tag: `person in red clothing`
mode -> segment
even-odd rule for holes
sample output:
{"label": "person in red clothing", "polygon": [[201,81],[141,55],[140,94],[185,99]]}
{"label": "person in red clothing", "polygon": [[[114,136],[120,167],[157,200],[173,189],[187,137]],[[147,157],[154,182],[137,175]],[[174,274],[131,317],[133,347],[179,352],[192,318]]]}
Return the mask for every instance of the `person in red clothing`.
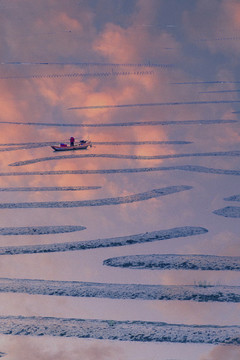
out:
{"label": "person in red clothing", "polygon": [[75,137],[70,137],[70,146],[74,146],[75,139],[73,138]]}

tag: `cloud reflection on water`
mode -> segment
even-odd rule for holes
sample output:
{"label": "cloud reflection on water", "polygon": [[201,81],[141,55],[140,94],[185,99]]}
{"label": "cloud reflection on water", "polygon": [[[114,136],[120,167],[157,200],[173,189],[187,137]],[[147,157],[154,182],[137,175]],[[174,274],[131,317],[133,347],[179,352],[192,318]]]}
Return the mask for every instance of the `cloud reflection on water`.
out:
{"label": "cloud reflection on water", "polygon": [[[231,151],[238,146],[240,138],[238,122],[230,122],[238,119],[238,93],[208,93],[209,98],[199,99],[199,92],[213,91],[235,90],[239,79],[239,5],[235,0],[180,2],[174,0],[174,5],[161,1],[117,1],[114,5],[105,0],[85,2],[69,1],[67,7],[64,1],[34,3],[26,0],[20,6],[18,1],[13,0],[11,4],[2,1],[1,42],[2,54],[0,69],[0,77],[23,77],[17,80],[1,79],[0,86],[2,97],[0,108],[1,143],[67,141],[73,133],[77,139],[89,136],[93,142],[120,141],[132,142],[182,140],[193,142],[187,151],[179,147],[163,144],[160,149],[133,144],[123,150],[129,155],[178,154],[184,152]],[[179,201],[174,198],[156,199],[146,202],[106,209],[76,209],[72,212],[37,210],[29,210],[23,215],[19,210],[3,211],[1,217],[2,227],[30,226],[37,221],[47,226],[66,222],[73,225],[80,223],[88,228],[79,240],[116,236],[161,228],[181,226],[206,226],[210,232],[200,240],[185,240],[180,244],[171,239],[165,244],[153,244],[136,249],[146,252],[190,252],[234,255],[237,248],[238,220],[214,216],[211,211],[223,207],[224,197],[239,193],[238,182],[233,175],[238,175],[238,162],[233,159],[201,159],[184,164],[177,158],[173,164],[166,160],[164,167],[175,171],[145,171],[137,175],[132,172],[132,161],[122,159],[118,173],[112,174],[100,173],[105,169],[116,169],[116,160],[69,159],[67,164],[47,162],[30,166],[28,174],[13,173],[5,176],[9,169],[8,164],[24,158],[36,158],[50,156],[48,147],[13,151],[1,152],[1,187],[28,187],[101,186],[101,189],[85,192],[27,193],[1,193],[1,202],[62,201],[124,196],[129,192],[138,193],[154,188],[172,186],[180,181],[195,187],[193,191],[181,195]],[[69,277],[82,277],[107,276],[109,281],[114,281],[119,276],[122,282],[141,276],[138,271],[133,274],[116,272],[98,267],[97,260],[103,255],[99,248],[94,256],[87,253],[85,261],[79,254],[61,257]],[[112,71],[112,64],[129,64],[115,71],[139,72],[139,67],[133,68],[130,64],[175,64],[173,68],[163,69],[154,67],[154,75],[93,77],[30,78],[30,74],[74,74],[82,71],[79,64],[91,62],[96,65],[86,65],[85,72],[103,72],[102,66],[98,63],[107,63],[105,71]],[[45,278],[65,276],[57,260],[43,255],[40,262],[14,257],[0,268],[1,273],[19,271],[18,275],[44,273]],[[212,321],[221,321],[222,311],[212,313],[212,308],[208,306],[193,308],[176,303],[174,315],[181,312],[188,322],[199,319],[212,315]],[[215,358],[223,347],[217,347],[207,356],[208,347],[179,347],[174,345],[174,349],[185,359]],[[66,111],[68,107],[76,104],[82,107],[93,107],[106,104],[151,104],[156,103],[181,103],[181,106],[153,106],[118,109],[84,109],[80,111]],[[101,358],[121,359],[123,355],[111,344],[109,353],[104,342],[84,353],[86,359]],[[31,356],[35,350],[34,341],[15,343],[19,356]],[[151,345],[152,358],[164,360],[177,356],[166,350],[168,346],[158,347],[155,353]],[[134,254],[135,250],[123,249],[110,251],[107,257]],[[134,350],[123,350],[134,358],[141,359],[140,346],[135,345]],[[39,358],[53,358],[56,341],[43,355],[41,350]],[[227,356],[233,360],[239,355],[239,349],[226,350]],[[76,349],[73,341],[64,354],[76,356]],[[186,283],[193,275],[177,273],[176,277]],[[174,274],[159,275],[160,280],[173,281]],[[35,300],[34,305],[38,310],[42,309],[41,300]],[[233,318],[235,309],[228,306],[229,318]],[[58,242],[47,234],[44,242]],[[34,238],[26,238],[22,243],[34,244]],[[183,122],[192,121],[191,126],[179,126]],[[46,176],[34,176],[34,171],[38,171]],[[84,263],[79,274],[79,258]],[[102,303],[102,307],[107,314],[107,303]],[[224,281],[235,281],[229,275]],[[56,303],[49,305],[53,312]],[[50,177],[53,171],[62,171]],[[83,177],[79,169],[87,172]],[[143,274],[146,283],[149,275]],[[219,118],[219,123],[209,123]],[[130,349],[130,345],[124,344],[125,349]],[[136,126],[144,122],[148,126]],[[127,123],[133,125],[116,127]],[[9,242],[16,241],[9,236]],[[50,65],[37,65],[42,62]],[[166,315],[171,316],[170,308]],[[203,127],[204,121],[210,122]],[[172,122],[172,126],[163,126]],[[73,234],[67,238],[73,240]],[[79,126],[70,127],[71,123]],[[60,126],[43,126],[56,124]]]}

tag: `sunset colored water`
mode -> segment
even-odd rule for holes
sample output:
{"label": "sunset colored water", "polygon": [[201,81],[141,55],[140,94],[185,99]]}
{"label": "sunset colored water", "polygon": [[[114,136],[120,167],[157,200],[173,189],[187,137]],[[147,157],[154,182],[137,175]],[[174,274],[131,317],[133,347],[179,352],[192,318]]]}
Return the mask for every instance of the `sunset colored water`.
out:
{"label": "sunset colored water", "polygon": [[[39,359],[108,360],[238,360],[240,356],[240,253],[239,240],[240,218],[240,117],[240,76],[239,72],[240,4],[237,0],[169,0],[88,0],[44,0],[37,2],[26,0],[1,0],[0,5],[0,91],[0,239],[0,356],[7,360]],[[69,144],[72,135],[77,143],[83,139],[93,142],[87,149],[55,152],[50,145]]]}

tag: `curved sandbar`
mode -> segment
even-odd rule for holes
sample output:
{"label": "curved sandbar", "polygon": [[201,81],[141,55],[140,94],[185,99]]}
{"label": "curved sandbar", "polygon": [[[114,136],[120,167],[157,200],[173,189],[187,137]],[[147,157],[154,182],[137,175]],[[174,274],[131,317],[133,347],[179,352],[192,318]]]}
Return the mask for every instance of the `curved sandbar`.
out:
{"label": "curved sandbar", "polygon": [[79,231],[84,230],[87,228],[83,226],[70,226],[64,225],[66,226],[44,226],[24,227],[10,227],[0,228],[0,235],[37,235],[50,234],[65,233]]}
{"label": "curved sandbar", "polygon": [[150,255],[133,255],[117,257],[104,260],[103,264],[109,266],[136,269],[166,270],[176,269],[187,270],[236,270],[240,271],[240,257],[236,256],[227,256],[205,255],[189,255],[167,254],[162,255],[158,254],[154,254]]}
{"label": "curved sandbar", "polygon": [[228,344],[240,345],[240,326],[193,325],[175,324],[169,324],[162,322],[138,321],[126,321],[104,320],[44,317],[32,316],[33,317],[13,316],[0,316],[0,333],[6,335],[46,336],[58,336],[82,338],[88,338],[123,341],[158,342],[191,343]]}
{"label": "curved sandbar", "polygon": [[79,207],[96,206],[115,205],[131,203],[146,200],[179,192],[192,189],[192,186],[187,186],[182,185],[178,186],[173,186],[159,189],[155,189],[142,193],[127,196],[111,198],[100,199],[94,200],[72,201],[48,202],[36,202],[14,203],[0,203],[0,209],[33,208],[68,208]]}
{"label": "curved sandbar", "polygon": [[[13,76],[0,76],[0,80],[9,80],[32,79],[38,79],[49,78],[53,79],[66,78],[75,78],[80,77],[85,79],[87,78],[91,78],[95,77],[100,78],[107,78],[123,76],[135,76],[154,75],[154,71],[152,70],[147,70],[117,71],[113,71],[113,68],[112,71],[98,72],[88,72],[54,73],[51,74],[49,73],[42,74],[44,73],[38,74],[23,75]],[[168,68],[173,66],[170,64],[165,66],[164,70],[168,69]]]}
{"label": "curved sandbar", "polygon": [[[11,146],[8,147],[0,148],[0,152],[4,152],[13,151],[26,149],[26,147],[22,146],[16,146],[12,147],[14,146],[9,147]],[[29,146],[28,148],[30,148]]]}
{"label": "curved sandbar", "polygon": [[101,239],[85,241],[58,243],[38,245],[10,246],[0,247],[0,255],[32,254],[39,253],[45,253],[60,252],[73,251],[86,250],[111,247],[132,245],[136,244],[140,244],[148,242],[158,241],[197,235],[200,235],[208,232],[208,230],[204,228],[200,227],[189,227],[184,227],[173,228],[166,230],[162,230],[127,236],[112,238]]}
{"label": "curved sandbar", "polygon": [[219,215],[226,217],[235,218],[240,218],[240,207],[229,206],[218,210],[213,211],[214,214]]}
{"label": "curved sandbar", "polygon": [[137,173],[151,172],[166,171],[188,171],[192,172],[212,174],[219,175],[229,175],[240,176],[240,170],[234,169],[217,169],[194,165],[178,165],[180,166],[158,167],[131,168],[113,169],[107,169],[85,170],[69,170],[47,171],[39,171],[17,172],[6,172],[0,173],[0,176],[34,176],[38,175],[42,176],[47,175],[69,175],[82,174],[80,175],[89,174],[105,174],[103,175],[112,174]]}
{"label": "curved sandbar", "polygon": [[153,141],[111,141],[113,142],[107,141],[100,142],[98,141],[92,141],[93,145],[112,145],[116,146],[137,145],[185,145],[194,143],[191,141],[186,141],[178,140],[172,141],[174,140],[161,141],[157,141],[151,140]]}
{"label": "curved sandbar", "polygon": [[103,109],[128,108],[137,107],[145,107],[166,106],[172,106],[193,105],[197,105],[218,104],[230,104],[239,103],[240,101],[240,100],[204,100],[202,101],[196,100],[194,101],[189,101],[181,102],[183,101],[167,102],[146,103],[124,104],[118,104],[104,105],[82,106],[76,106],[67,108],[67,110],[86,110]]}
{"label": "curved sandbar", "polygon": [[56,160],[61,160],[79,158],[104,158],[119,159],[142,160],[159,160],[180,158],[187,157],[216,157],[229,156],[236,157],[234,156],[240,157],[240,151],[229,151],[227,152],[217,152],[195,153],[174,154],[160,155],[149,156],[133,155],[111,154],[85,154],[87,153],[81,154],[72,154],[68,155],[52,156],[41,158],[32,159],[23,161],[20,161],[9,164],[9,166],[20,166],[38,163],[47,161]]}
{"label": "curved sandbar", "polygon": [[234,195],[227,198],[224,198],[225,201],[240,201],[240,194],[236,195]]}
{"label": "curved sandbar", "polygon": [[63,186],[61,187],[55,186],[53,187],[8,187],[0,188],[0,192],[4,192],[31,191],[37,192],[42,191],[71,191],[94,190],[99,189],[102,187],[100,186]]}
{"label": "curved sandbar", "polygon": [[[93,141],[92,144],[95,145],[114,146],[139,145],[183,145],[192,144],[192,142],[190,141],[174,141],[168,140],[170,141],[114,141],[116,142],[105,141],[101,142],[97,141]],[[0,144],[0,152],[9,151],[22,150],[36,148],[47,147],[53,145],[57,145],[61,142],[59,141],[57,142],[50,142],[28,143],[10,143]]]}
{"label": "curved sandbar", "polygon": [[174,66],[173,64],[153,63],[149,62],[145,63],[119,63],[97,62],[80,62],[72,61],[42,62],[34,62],[30,61],[26,62],[16,61],[8,61],[4,62],[1,62],[1,64],[12,65],[39,65],[43,66],[48,65],[46,66],[53,65],[77,65],[78,67],[82,67],[86,68],[91,67],[112,67],[116,68],[120,67],[133,67],[140,68],[144,67],[149,68],[155,67],[153,68],[166,68]]}
{"label": "curved sandbar", "polygon": [[206,302],[240,302],[240,286],[214,286],[182,285],[153,285],[131,284],[99,283],[72,281],[57,281],[43,280],[21,279],[16,279],[0,278],[0,292],[24,293],[32,295],[36,294],[45,295],[80,297],[102,298],[119,299],[164,300],[172,300]]}
{"label": "curved sandbar", "polygon": [[219,124],[234,123],[238,123],[238,120],[226,120],[216,119],[214,120],[185,120],[181,121],[181,120],[177,121],[171,120],[173,121],[137,121],[133,122],[111,123],[91,123],[93,124],[87,123],[76,124],[56,123],[33,122],[18,122],[0,121],[0,124],[23,125],[30,126],[36,126],[59,127],[123,127],[128,126],[126,127],[133,126],[156,126],[161,125],[165,126],[170,125],[212,125]]}

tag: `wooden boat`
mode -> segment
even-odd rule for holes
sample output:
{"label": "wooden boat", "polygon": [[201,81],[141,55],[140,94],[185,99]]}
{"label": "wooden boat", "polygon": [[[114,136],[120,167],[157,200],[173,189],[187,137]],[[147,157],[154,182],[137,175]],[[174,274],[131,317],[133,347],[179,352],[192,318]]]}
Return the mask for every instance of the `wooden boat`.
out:
{"label": "wooden boat", "polygon": [[88,147],[92,147],[92,145],[91,141],[87,140],[81,140],[80,142],[75,144],[72,146],[65,144],[56,145],[52,145],[51,148],[55,151],[63,151],[76,150],[87,149]]}

